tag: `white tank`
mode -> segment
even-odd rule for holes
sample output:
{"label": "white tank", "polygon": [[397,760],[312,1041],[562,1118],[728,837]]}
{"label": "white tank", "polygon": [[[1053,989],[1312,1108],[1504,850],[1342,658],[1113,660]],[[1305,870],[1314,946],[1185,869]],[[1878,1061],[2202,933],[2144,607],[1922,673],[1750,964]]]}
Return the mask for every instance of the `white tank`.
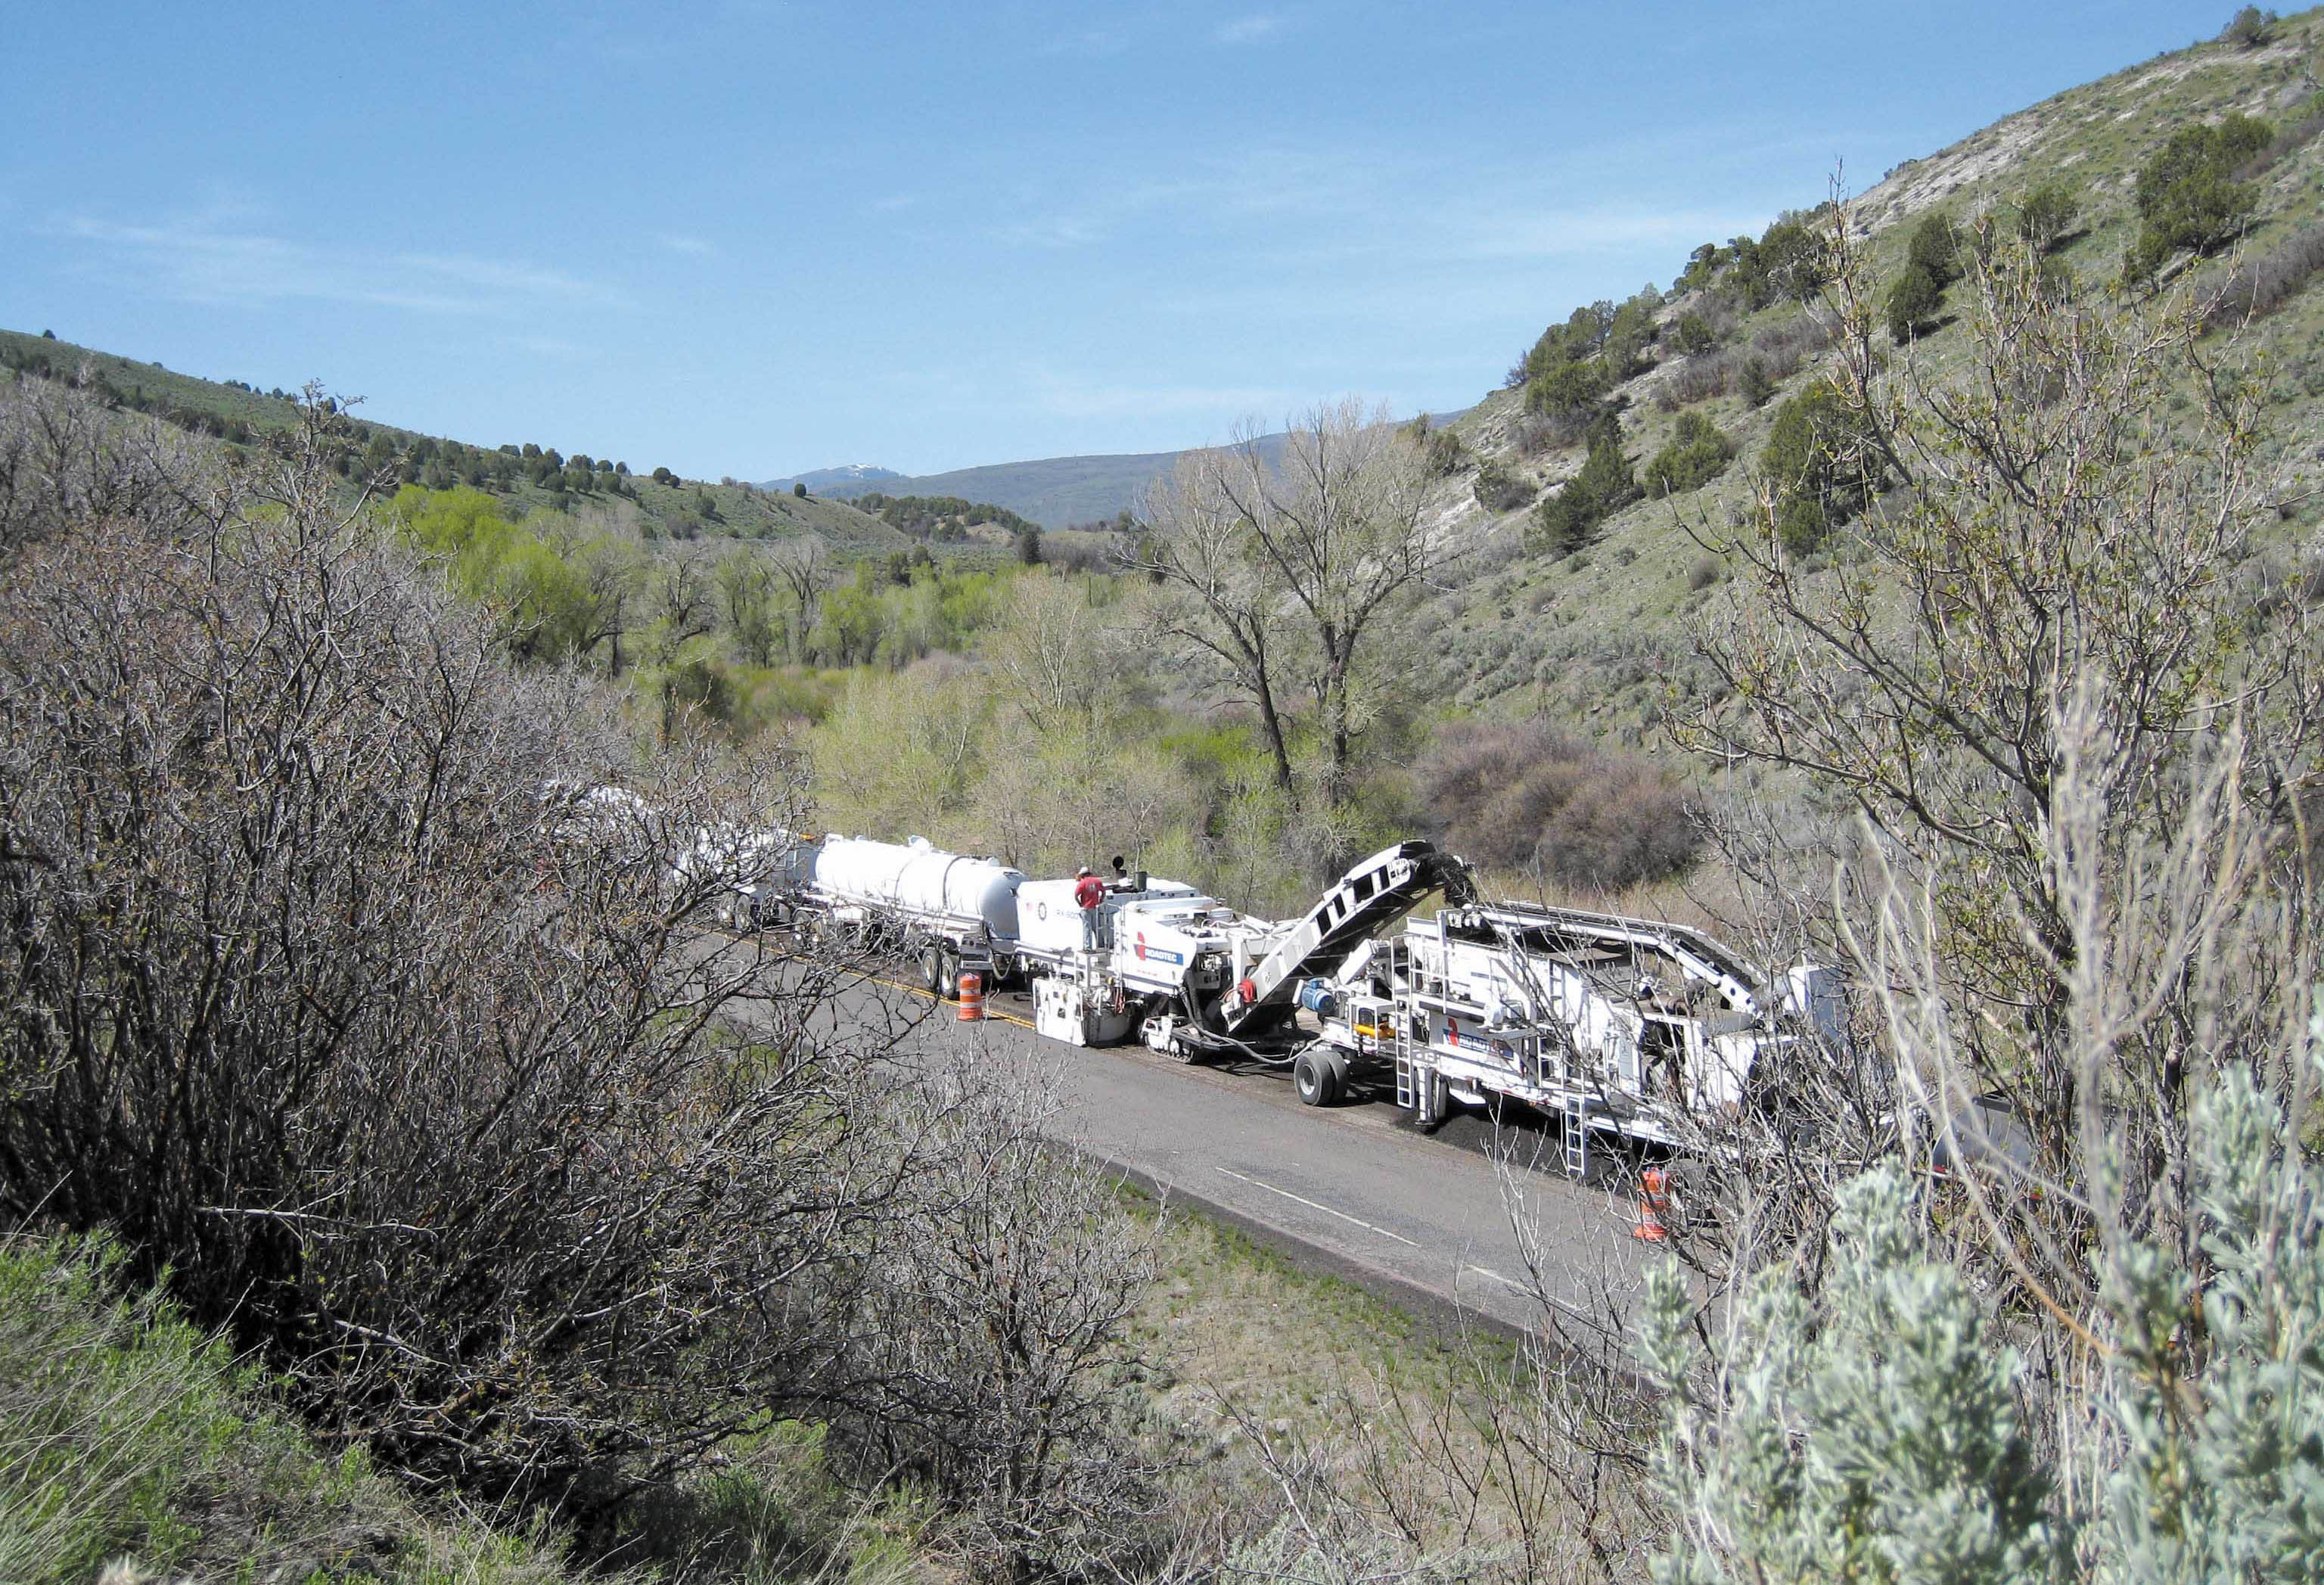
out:
{"label": "white tank", "polygon": [[826,837],[814,861],[815,888],[831,898],[920,922],[945,922],[963,928],[981,922],[996,940],[1013,941],[1018,934],[1017,889],[1025,880],[1020,871],[993,860],[971,858],[945,852],[917,837],[901,845],[853,837]]}

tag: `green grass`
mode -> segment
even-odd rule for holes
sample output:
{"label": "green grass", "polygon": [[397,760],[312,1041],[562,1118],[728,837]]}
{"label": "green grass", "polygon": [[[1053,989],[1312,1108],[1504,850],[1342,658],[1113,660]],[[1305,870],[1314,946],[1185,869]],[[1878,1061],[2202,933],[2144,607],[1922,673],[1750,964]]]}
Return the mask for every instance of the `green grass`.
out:
{"label": "green grass", "polygon": [[[537,1523],[429,1506],[377,1470],[360,1450],[327,1450],[275,1397],[269,1379],[179,1317],[167,1301],[129,1290],[103,1243],[16,1238],[0,1247],[0,1581],[88,1581],[109,1562],[126,1562],[117,1576],[315,1581],[351,1579],[514,1585],[610,1576],[576,1564],[571,1540]],[[1119,1368],[1120,1384],[1143,1396],[1148,1436],[1183,1459],[1182,1487],[1194,1505],[1228,1510],[1264,1496],[1267,1478],[1239,1427],[1258,1424],[1272,1438],[1328,1447],[1344,1430],[1350,1404],[1374,1391],[1427,1397],[1455,1391],[1478,1366],[1506,1367],[1513,1346],[1495,1333],[1454,1340],[1347,1281],[1307,1270],[1223,1223],[1174,1210],[1163,1234],[1163,1273],[1135,1319]],[[632,1507],[592,1544],[627,1570],[622,1580],[846,1580],[869,1585],[948,1576],[945,1520],[911,1491],[861,1498],[829,1475],[817,1427],[785,1420],[735,1441],[690,1479]],[[1154,1202],[1125,1190],[1139,1215],[1156,1216]]]}
{"label": "green grass", "polygon": [[267,1381],[177,1316],[165,1301],[125,1293],[104,1245],[17,1237],[0,1246],[0,1580],[87,1581],[109,1562],[127,1560],[134,1573],[227,1579],[332,1580],[360,1573],[389,1580],[498,1582],[512,1585],[567,1578],[561,1553],[545,1534],[507,1531],[417,1507],[355,1451],[326,1454],[271,1399]]}

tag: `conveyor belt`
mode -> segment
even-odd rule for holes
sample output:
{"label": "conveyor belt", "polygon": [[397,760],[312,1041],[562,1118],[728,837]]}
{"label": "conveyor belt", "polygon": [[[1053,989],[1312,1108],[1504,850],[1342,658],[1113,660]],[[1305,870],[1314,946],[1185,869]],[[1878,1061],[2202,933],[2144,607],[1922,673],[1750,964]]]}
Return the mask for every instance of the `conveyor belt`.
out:
{"label": "conveyor belt", "polygon": [[1301,981],[1331,976],[1360,946],[1408,912],[1432,891],[1443,889],[1452,905],[1465,903],[1473,892],[1466,868],[1459,859],[1416,838],[1380,851],[1351,869],[1278,942],[1274,950],[1245,976],[1251,993],[1246,998],[1238,986],[1220,1004],[1222,1031],[1232,1037],[1262,1033],[1290,1012]]}

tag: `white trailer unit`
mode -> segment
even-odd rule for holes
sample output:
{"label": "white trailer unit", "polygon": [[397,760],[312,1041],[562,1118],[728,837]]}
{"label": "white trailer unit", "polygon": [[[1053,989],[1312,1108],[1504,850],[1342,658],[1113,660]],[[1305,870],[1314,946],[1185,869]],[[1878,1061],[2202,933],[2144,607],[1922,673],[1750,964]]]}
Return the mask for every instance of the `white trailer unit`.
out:
{"label": "white trailer unit", "polygon": [[1126,908],[1148,904],[1217,909],[1222,907],[1183,882],[1139,875],[1129,882],[1109,882],[1095,914],[1094,932],[1074,896],[1078,880],[1026,880],[1018,889],[1016,953],[1028,974],[1073,972],[1079,967],[1081,956],[1090,946],[1110,954],[1118,932],[1115,924]]}
{"label": "white trailer unit", "polygon": [[1581,1173],[1592,1131],[1670,1145],[1681,1142],[1685,1117],[1731,1110],[1744,1103],[1763,1059],[1837,1014],[1836,981],[1828,971],[1800,967],[1790,973],[1775,1007],[1738,957],[1706,934],[1668,923],[1562,909],[1471,904],[1410,923],[1401,935],[1329,984],[1311,981],[1301,1000],[1317,1014],[1322,1037],[1294,1066],[1300,1098],[1316,1105],[1336,1097],[1352,1064],[1393,1064],[1398,1101],[1426,1125],[1442,1120],[1450,1102],[1485,1104],[1505,1097],[1561,1116],[1569,1171]]}
{"label": "white trailer unit", "polygon": [[1073,900],[1074,880],[1028,881],[1019,889],[1019,960],[1035,984],[1037,1030],[1079,1046],[1119,1043],[1137,1028],[1157,1047],[1191,1057],[1205,1048],[1200,1039],[1171,1037],[1212,1018],[1222,995],[1270,949],[1284,927],[1271,921],[1248,917],[1179,882],[1140,878],[1141,883],[1111,885],[1096,910],[1084,910]]}
{"label": "white trailer unit", "polygon": [[963,968],[995,976],[1010,967],[1019,929],[1018,889],[1025,882],[1021,872],[994,859],[968,857],[940,850],[918,836],[900,845],[852,837],[827,837],[816,852],[804,895],[817,928],[860,941],[895,946],[917,959],[925,986],[947,997],[954,994]]}

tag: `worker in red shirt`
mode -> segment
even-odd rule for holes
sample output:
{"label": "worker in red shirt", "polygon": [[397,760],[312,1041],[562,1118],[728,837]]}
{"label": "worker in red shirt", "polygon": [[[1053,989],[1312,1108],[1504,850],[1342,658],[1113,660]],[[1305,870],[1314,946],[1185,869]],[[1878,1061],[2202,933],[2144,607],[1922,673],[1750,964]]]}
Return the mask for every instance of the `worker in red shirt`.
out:
{"label": "worker in red shirt", "polygon": [[1098,911],[1105,895],[1104,883],[1085,865],[1079,871],[1074,893],[1075,902],[1083,909],[1084,949],[1094,949],[1100,945],[1099,933],[1100,916]]}

